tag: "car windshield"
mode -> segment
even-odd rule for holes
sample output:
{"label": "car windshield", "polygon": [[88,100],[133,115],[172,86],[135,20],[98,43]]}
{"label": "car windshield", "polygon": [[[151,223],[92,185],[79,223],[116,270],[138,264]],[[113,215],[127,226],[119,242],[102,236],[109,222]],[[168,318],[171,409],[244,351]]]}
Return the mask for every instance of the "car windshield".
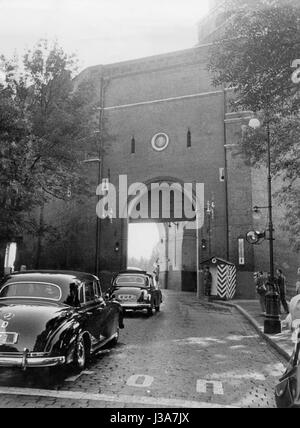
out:
{"label": "car windshield", "polygon": [[16,298],[45,299],[49,300],[58,301],[61,299],[62,293],[60,287],[56,285],[47,283],[37,282],[18,282],[8,284],[3,287],[0,292],[0,299],[7,298]]}
{"label": "car windshield", "polygon": [[147,285],[146,278],[142,276],[136,275],[123,275],[125,276],[120,276],[116,279],[115,283],[117,286],[130,287],[144,287]]}

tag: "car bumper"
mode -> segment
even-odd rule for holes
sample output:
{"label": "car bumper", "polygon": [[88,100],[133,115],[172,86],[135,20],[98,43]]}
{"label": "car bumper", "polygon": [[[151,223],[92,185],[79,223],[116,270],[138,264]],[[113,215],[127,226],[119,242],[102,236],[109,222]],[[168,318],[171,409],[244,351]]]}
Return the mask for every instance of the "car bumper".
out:
{"label": "car bumper", "polygon": [[43,355],[39,356],[35,356],[25,353],[22,355],[6,355],[0,354],[0,367],[17,367],[25,369],[28,368],[32,368],[37,367],[35,368],[53,367],[63,365],[66,361],[65,357],[58,356],[58,357],[43,356]]}
{"label": "car bumper", "polygon": [[151,307],[151,303],[145,303],[133,302],[130,302],[126,303],[120,303],[123,309],[130,309],[135,310],[150,309]]}

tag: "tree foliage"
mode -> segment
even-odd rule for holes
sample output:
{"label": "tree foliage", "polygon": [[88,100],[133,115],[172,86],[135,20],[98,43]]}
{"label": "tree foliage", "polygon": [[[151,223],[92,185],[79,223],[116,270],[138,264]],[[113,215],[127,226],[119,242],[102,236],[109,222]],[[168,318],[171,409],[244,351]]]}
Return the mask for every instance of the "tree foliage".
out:
{"label": "tree foliage", "polygon": [[[300,39],[300,8],[285,4],[283,0],[261,0],[255,3],[255,7],[249,7],[248,1],[230,1],[232,11],[224,33],[215,44],[210,60],[209,68],[214,74],[213,84],[218,85],[226,85],[234,89],[237,95],[233,105],[237,108],[249,109],[255,112],[264,111],[271,115],[285,109],[287,113],[299,111],[299,97],[295,96],[297,89],[291,80],[291,62],[299,57]],[[256,7],[259,2],[260,7]]]}
{"label": "tree foliage", "polygon": [[213,82],[216,87],[220,85],[233,90],[235,94],[230,105],[234,111],[252,111],[255,116],[259,118],[262,126],[258,129],[254,130],[245,125],[240,143],[241,151],[245,156],[246,161],[255,166],[260,166],[266,162],[267,158],[266,129],[270,129],[271,142],[272,172],[274,176],[279,175],[282,181],[282,187],[277,194],[280,201],[286,209],[285,227],[289,230],[293,243],[300,251],[299,217],[300,209],[300,186],[299,182],[300,168],[300,87],[292,82],[291,76],[293,71],[291,67],[293,61],[300,57],[300,8],[290,1],[278,0],[268,0],[242,1],[231,0],[231,9],[227,12],[229,17],[223,33],[214,44],[213,51],[209,61],[209,69],[213,74]]}
{"label": "tree foliage", "polygon": [[52,44],[45,40],[41,40],[34,49],[26,52],[22,60],[1,57],[2,82],[0,82],[0,180],[1,186],[0,201],[0,240],[11,239],[27,231],[35,234],[39,226],[31,214],[34,207],[41,206],[51,198],[65,199],[73,195],[80,194],[84,188],[84,179],[80,162],[83,158],[83,144],[89,132],[88,125],[91,112],[90,100],[92,89],[86,82],[75,88],[73,78],[76,68],[76,57],[67,55],[56,43]]}

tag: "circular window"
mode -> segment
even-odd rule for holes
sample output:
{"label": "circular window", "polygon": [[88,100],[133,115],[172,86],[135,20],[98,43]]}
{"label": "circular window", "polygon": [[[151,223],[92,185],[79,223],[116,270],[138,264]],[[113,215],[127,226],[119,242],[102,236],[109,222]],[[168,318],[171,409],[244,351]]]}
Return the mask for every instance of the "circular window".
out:
{"label": "circular window", "polygon": [[152,138],[152,142],[151,143],[154,150],[158,151],[162,151],[166,149],[169,143],[169,136],[164,133],[158,133]]}

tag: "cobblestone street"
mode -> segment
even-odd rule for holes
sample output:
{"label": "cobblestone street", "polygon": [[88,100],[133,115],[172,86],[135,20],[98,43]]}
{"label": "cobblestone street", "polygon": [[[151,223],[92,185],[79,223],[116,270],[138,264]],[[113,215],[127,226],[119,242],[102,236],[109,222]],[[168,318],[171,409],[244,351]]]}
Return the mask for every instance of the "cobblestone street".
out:
{"label": "cobblestone street", "polygon": [[25,373],[2,370],[0,374],[0,407],[136,407],[140,408],[197,407],[275,407],[274,396],[274,387],[284,368],[284,360],[271,349],[256,333],[248,323],[235,309],[196,301],[193,294],[164,291],[164,302],[160,312],[149,318],[145,313],[128,313],[125,319],[125,329],[121,333],[119,344],[114,348],[105,350],[92,360],[87,370],[79,375],[69,372],[57,372],[51,379],[29,372]]}

